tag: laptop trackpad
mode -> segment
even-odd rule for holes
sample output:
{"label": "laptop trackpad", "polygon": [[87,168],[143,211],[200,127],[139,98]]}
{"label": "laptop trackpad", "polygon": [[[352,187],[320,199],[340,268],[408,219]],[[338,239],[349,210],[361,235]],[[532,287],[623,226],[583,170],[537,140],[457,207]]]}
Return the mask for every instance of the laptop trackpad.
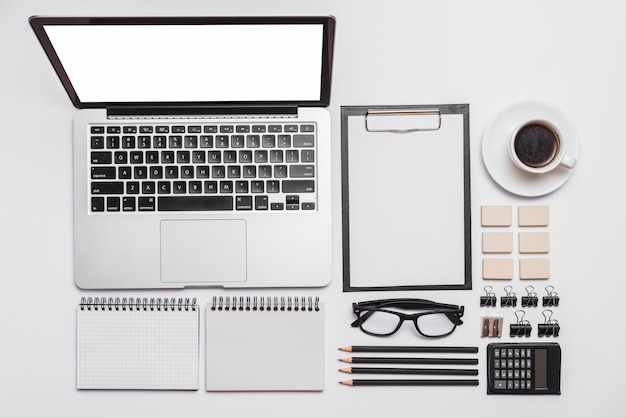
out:
{"label": "laptop trackpad", "polygon": [[161,221],[161,282],[192,282],[196,283],[209,282],[241,282],[247,280],[246,224],[245,220],[177,220],[175,221]]}

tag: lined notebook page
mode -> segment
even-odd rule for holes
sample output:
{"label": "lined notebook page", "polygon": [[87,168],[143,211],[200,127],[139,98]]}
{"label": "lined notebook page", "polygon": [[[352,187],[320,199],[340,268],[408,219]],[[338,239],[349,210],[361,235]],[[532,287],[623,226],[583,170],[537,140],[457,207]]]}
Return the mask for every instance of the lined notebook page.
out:
{"label": "lined notebook page", "polygon": [[295,300],[291,302],[291,309],[289,309],[289,298],[281,305],[280,299],[271,298],[270,308],[264,303],[252,299],[248,306],[247,299],[224,298],[222,302],[216,301],[207,305],[206,312],[206,391],[320,391],[324,389],[324,306],[320,303],[311,302],[307,299],[305,309],[294,310]]}
{"label": "lined notebook page", "polygon": [[197,390],[199,377],[199,310],[196,304],[187,305],[171,300],[171,305],[167,302],[134,301],[127,303],[121,303],[109,300],[103,302],[97,299],[92,303],[81,303],[77,310],[77,389],[152,389]]}

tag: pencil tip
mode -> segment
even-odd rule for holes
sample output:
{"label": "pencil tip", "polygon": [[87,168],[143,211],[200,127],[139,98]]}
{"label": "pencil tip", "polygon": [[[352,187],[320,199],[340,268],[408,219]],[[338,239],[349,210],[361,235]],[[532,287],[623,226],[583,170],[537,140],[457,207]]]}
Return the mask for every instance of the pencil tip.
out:
{"label": "pencil tip", "polygon": [[341,358],[343,359],[338,359],[343,362],[350,363],[352,362],[352,359],[350,358]]}
{"label": "pencil tip", "polygon": [[344,347],[340,347],[339,350],[343,351],[350,352],[352,351],[352,347],[351,346],[348,346]]}
{"label": "pencil tip", "polygon": [[352,386],[353,385],[352,380],[348,380],[346,381],[341,381],[339,382],[340,384]]}
{"label": "pencil tip", "polygon": [[337,369],[340,371],[346,373],[351,373],[352,371],[352,369],[350,368],[344,368],[340,369]]}

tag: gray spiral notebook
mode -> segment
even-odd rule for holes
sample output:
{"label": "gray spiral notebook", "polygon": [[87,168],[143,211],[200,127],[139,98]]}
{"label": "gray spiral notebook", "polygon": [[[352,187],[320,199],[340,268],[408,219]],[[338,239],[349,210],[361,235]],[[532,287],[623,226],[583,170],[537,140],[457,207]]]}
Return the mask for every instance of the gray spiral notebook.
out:
{"label": "gray spiral notebook", "polygon": [[77,359],[76,372],[78,389],[197,390],[199,385],[199,309],[194,300],[156,299],[83,298],[77,309]]}
{"label": "gray spiral notebook", "polygon": [[206,391],[322,391],[324,387],[324,306],[317,298],[267,297],[216,297],[206,306]]}

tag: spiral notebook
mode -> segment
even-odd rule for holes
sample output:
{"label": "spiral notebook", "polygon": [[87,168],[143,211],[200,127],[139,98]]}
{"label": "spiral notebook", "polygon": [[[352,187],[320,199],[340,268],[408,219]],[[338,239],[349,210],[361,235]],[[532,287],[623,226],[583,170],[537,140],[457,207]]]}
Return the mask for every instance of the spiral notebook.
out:
{"label": "spiral notebook", "polygon": [[216,297],[206,306],[206,391],[322,391],[324,387],[324,307],[318,298],[266,297]]}
{"label": "spiral notebook", "polygon": [[110,298],[82,298],[77,310],[77,389],[142,389],[165,390],[198,390],[199,384],[199,310],[195,300],[132,298],[128,299]]}

